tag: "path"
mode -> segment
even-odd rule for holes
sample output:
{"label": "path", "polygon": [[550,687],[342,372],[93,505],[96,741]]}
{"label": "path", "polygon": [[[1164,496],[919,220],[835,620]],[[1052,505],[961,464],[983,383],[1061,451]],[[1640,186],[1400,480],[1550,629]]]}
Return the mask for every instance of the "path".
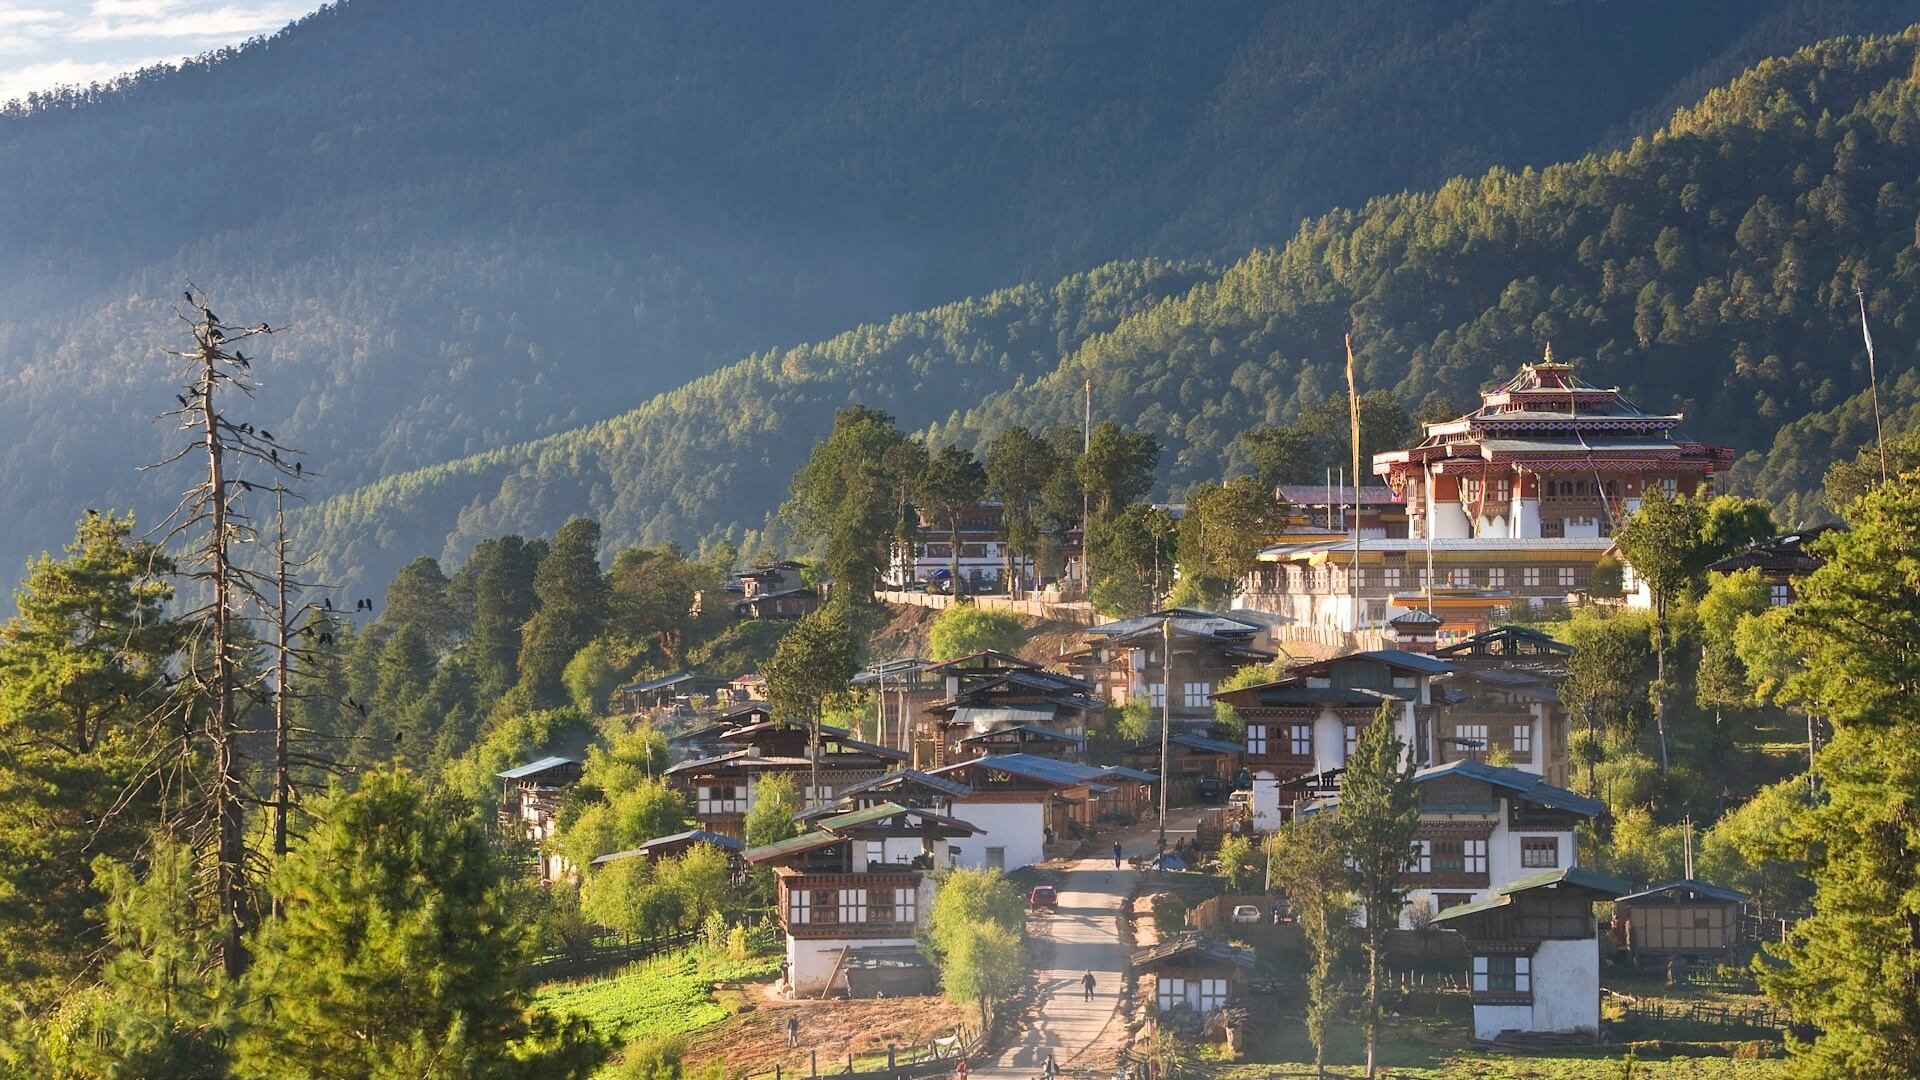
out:
{"label": "path", "polygon": [[[1130,868],[1116,870],[1112,858],[1082,860],[1068,864],[1059,891],[1058,914],[1037,917],[1031,925],[1038,992],[1009,1048],[971,1069],[971,1076],[999,1080],[1028,1080],[1041,1074],[1048,1052],[1054,1055],[1063,1075],[1112,1077],[1127,1034],[1127,1019],[1119,1012],[1120,994],[1128,963],[1127,949],[1120,943],[1117,912],[1140,874]],[[1155,852],[1157,829],[1137,828],[1120,837],[1125,857]],[[1168,841],[1191,836],[1198,811],[1170,814]],[[1095,975],[1094,998],[1085,1001],[1082,979],[1089,970]]]}

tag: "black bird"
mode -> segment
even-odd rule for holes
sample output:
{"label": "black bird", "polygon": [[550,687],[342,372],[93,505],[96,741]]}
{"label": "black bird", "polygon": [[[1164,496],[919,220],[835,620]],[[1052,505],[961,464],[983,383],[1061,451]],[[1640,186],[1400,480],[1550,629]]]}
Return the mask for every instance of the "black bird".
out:
{"label": "black bird", "polygon": [[334,608],[330,597],[323,598],[323,605],[324,609],[330,611]]}
{"label": "black bird", "polygon": [[236,365],[244,369],[250,369],[250,361],[243,354],[236,351],[233,356],[233,360]]}
{"label": "black bird", "polygon": [[184,395],[176,394],[176,399],[183,408],[188,406],[189,403]]}
{"label": "black bird", "polygon": [[259,328],[260,332],[265,333],[270,333],[271,331],[269,325],[264,321]]}
{"label": "black bird", "polygon": [[335,642],[332,633],[324,633],[320,635],[319,644],[330,646]]}
{"label": "black bird", "polygon": [[221,321],[216,314],[214,314],[210,309],[206,311],[206,317],[210,322],[217,323]]}
{"label": "black bird", "polygon": [[193,298],[190,291],[184,291],[183,295],[189,304],[193,304]]}
{"label": "black bird", "polygon": [[271,432],[265,429],[261,429],[258,434],[265,440],[270,442],[274,440]]}
{"label": "black bird", "polygon": [[273,463],[279,464],[279,458],[278,460],[277,450],[270,450],[270,458]]}
{"label": "black bird", "polygon": [[296,461],[294,465],[294,469],[296,477],[302,476],[302,464]]}

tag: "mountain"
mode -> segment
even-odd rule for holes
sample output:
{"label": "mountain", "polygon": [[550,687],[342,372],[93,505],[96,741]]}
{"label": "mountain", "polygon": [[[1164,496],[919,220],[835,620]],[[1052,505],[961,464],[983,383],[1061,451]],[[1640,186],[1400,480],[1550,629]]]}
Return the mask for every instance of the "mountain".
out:
{"label": "mountain", "polygon": [[[311,538],[341,572],[380,575],[418,551],[455,555],[487,530],[550,528],[570,512],[601,515],[609,543],[699,538],[724,527],[759,527],[834,407],[854,400],[877,404],[938,439],[976,446],[1009,424],[1077,423],[1083,382],[1092,381],[1094,413],[1153,431],[1168,447],[1162,478],[1170,489],[1242,467],[1232,438],[1250,424],[1290,419],[1305,405],[1344,390],[1342,333],[1353,331],[1361,386],[1390,388],[1409,407],[1437,398],[1461,402],[1551,346],[1592,380],[1621,384],[1644,406],[1688,412],[1688,431],[1753,453],[1735,479],[1782,496],[1810,489],[1827,461],[1859,447],[1866,375],[1853,289],[1864,288],[1879,333],[1880,369],[1896,424],[1911,412],[1920,303],[1920,26],[1892,37],[1831,40],[1759,65],[1626,148],[1536,170],[1498,170],[1307,220],[1290,241],[1218,269],[1122,262],[1045,291],[1026,287],[859,329],[811,346],[759,354],[589,429],[397,477],[317,507]],[[1776,432],[1807,445],[1801,465],[1758,476]],[[1831,438],[1792,434],[1837,410]]]}
{"label": "mountain", "polygon": [[[1819,34],[1892,28],[1915,14],[1903,5],[1815,0],[1392,3],[1385,0],[1235,0],[1179,7],[1141,0],[1029,3],[672,4],[600,0],[348,0],[261,41],[103,87],[43,96],[0,114],[0,513],[16,524],[0,542],[0,562],[58,542],[86,505],[164,509],[179,478],[130,471],[166,453],[167,439],[146,421],[172,396],[164,349],[179,340],[169,303],[190,280],[231,317],[288,325],[261,358],[265,388],[249,419],[302,449],[325,494],[474,453],[519,454],[515,444],[605,420],[741,357],[1021,282],[1052,282],[1114,260],[1221,261],[1287,238],[1301,217],[1462,173],[1562,159],[1636,131],[1677,91]],[[633,509],[634,528],[686,536],[706,526],[679,506]],[[903,416],[961,403],[937,389],[930,400],[898,404]],[[422,524],[412,537],[455,532]],[[759,504],[725,510],[751,520]]]}

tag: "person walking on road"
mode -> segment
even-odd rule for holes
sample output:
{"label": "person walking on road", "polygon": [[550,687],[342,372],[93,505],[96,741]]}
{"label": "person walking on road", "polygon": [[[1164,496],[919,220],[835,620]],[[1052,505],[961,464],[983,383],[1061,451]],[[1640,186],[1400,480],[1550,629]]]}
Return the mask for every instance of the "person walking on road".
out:
{"label": "person walking on road", "polygon": [[1113,852],[1114,864],[1116,869],[1120,868],[1122,861],[1122,848],[1120,843],[1116,841],[1113,846]]}
{"label": "person walking on road", "polygon": [[1084,996],[1083,1000],[1091,1002],[1094,998],[1095,975],[1089,970],[1084,976],[1082,982],[1084,992]]}
{"label": "person walking on road", "polygon": [[1057,1080],[1059,1073],[1058,1066],[1054,1055],[1050,1052],[1047,1057],[1045,1063],[1044,1074],[1045,1080]]}
{"label": "person walking on road", "polygon": [[799,1044],[798,1034],[799,1030],[799,1021],[797,1016],[790,1016],[787,1021],[786,1028],[788,1044],[790,1048],[797,1048]]}

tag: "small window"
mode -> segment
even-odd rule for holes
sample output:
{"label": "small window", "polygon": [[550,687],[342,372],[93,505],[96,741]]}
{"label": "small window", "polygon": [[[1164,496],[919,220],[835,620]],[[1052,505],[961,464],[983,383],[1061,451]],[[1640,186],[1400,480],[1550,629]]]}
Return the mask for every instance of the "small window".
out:
{"label": "small window", "polygon": [[1267,752],[1267,727],[1263,724],[1249,724],[1246,729],[1247,735],[1246,742],[1248,754],[1254,756],[1264,756]]}
{"label": "small window", "polygon": [[1345,724],[1344,729],[1344,753],[1346,757],[1351,757],[1355,752],[1360,729],[1357,724]]}
{"label": "small window", "polygon": [[1488,588],[1504,588],[1506,584],[1506,572],[1504,567],[1491,567],[1486,570]]}
{"label": "small window", "polygon": [[1384,587],[1388,589],[1397,589],[1401,583],[1401,570],[1396,567],[1387,567],[1382,570]]}
{"label": "small window", "polygon": [[811,904],[812,896],[810,890],[799,889],[788,893],[788,925],[806,925],[811,924],[812,905]]}
{"label": "small window", "polygon": [[1559,843],[1555,837],[1523,837],[1521,843],[1521,863],[1524,868],[1545,869],[1554,869],[1559,867]]}
{"label": "small window", "polygon": [[1451,583],[1454,588],[1469,588],[1472,583],[1472,574],[1469,568],[1456,568],[1451,573]]}
{"label": "small window", "polygon": [[1522,566],[1520,570],[1520,585],[1530,589],[1536,589],[1540,587],[1540,568],[1536,566]]}
{"label": "small window", "polygon": [[1312,724],[1292,724],[1288,728],[1289,752],[1294,757],[1309,757],[1312,753]]}
{"label": "small window", "polygon": [[917,890],[910,888],[895,888],[894,893],[894,922],[912,924],[917,922]]}
{"label": "small window", "polygon": [[1771,606],[1780,607],[1789,606],[1792,602],[1792,589],[1790,584],[1782,582],[1769,584],[1769,599]]}
{"label": "small window", "polygon": [[1560,567],[1558,570],[1558,583],[1561,587],[1570,588],[1575,585],[1575,570],[1571,567]]}
{"label": "small window", "polygon": [[1360,568],[1355,571],[1355,582],[1357,590],[1365,590],[1367,587],[1367,577],[1368,571],[1364,568]]}
{"label": "small window", "polygon": [[1205,708],[1209,706],[1209,696],[1212,692],[1212,684],[1208,682],[1188,682],[1183,685],[1183,707],[1190,709]]}
{"label": "small window", "polygon": [[865,842],[866,852],[866,859],[869,864],[885,863],[884,846],[884,840],[869,840]]}
{"label": "small window", "polygon": [[1004,870],[1006,862],[1004,846],[990,846],[985,849],[986,868]]}
{"label": "small window", "polygon": [[1471,839],[1464,842],[1464,871],[1471,874],[1486,874],[1488,870],[1488,841],[1484,839]]}
{"label": "small window", "polygon": [[1422,839],[1415,841],[1415,847],[1413,855],[1412,864],[1409,869],[1414,873],[1421,874],[1427,874],[1432,872],[1433,858],[1433,841]]}
{"label": "small window", "polygon": [[1532,725],[1528,723],[1514,725],[1511,730],[1511,746],[1513,754],[1530,756],[1532,752],[1531,742],[1532,734]]}
{"label": "small window", "polygon": [[1471,902],[1472,894],[1468,893],[1435,893],[1434,898],[1434,908],[1437,913],[1456,906],[1460,906]]}
{"label": "small window", "polygon": [[1474,956],[1473,961],[1473,991],[1477,993],[1511,993],[1530,994],[1530,956]]}
{"label": "small window", "polygon": [[1164,683],[1148,683],[1148,697],[1150,706],[1157,708],[1164,707],[1166,700],[1166,688]]}
{"label": "small window", "polygon": [[1186,1002],[1186,980],[1178,978],[1156,977],[1156,1005],[1161,1012],[1170,1012]]}

